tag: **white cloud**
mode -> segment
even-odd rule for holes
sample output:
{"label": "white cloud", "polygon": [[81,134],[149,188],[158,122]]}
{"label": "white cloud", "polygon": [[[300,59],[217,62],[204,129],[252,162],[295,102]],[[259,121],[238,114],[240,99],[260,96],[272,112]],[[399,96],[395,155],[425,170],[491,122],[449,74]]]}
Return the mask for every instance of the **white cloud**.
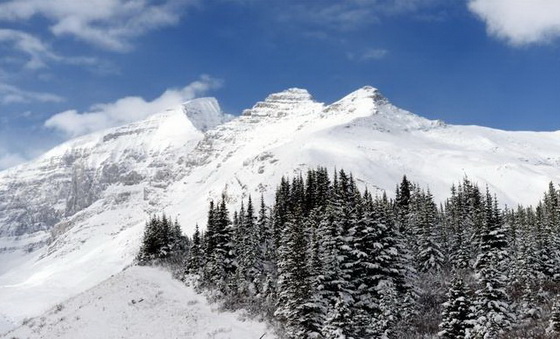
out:
{"label": "white cloud", "polygon": [[468,6],[470,10],[483,20],[486,24],[488,33],[491,35],[505,40],[512,45],[518,46],[523,45],[549,42],[554,39],[560,37],[560,1],[552,0],[469,0]]}
{"label": "white cloud", "polygon": [[54,94],[42,92],[38,92],[28,91],[21,89],[15,86],[3,83],[0,83],[0,104],[28,103],[33,102],[61,102],[65,100],[64,98]]}
{"label": "white cloud", "polygon": [[442,0],[347,0],[338,2],[320,1],[302,1],[286,9],[287,5],[285,0],[278,3],[284,9],[279,16],[280,20],[285,22],[292,21],[298,22],[305,25],[311,25],[323,27],[341,31],[348,31],[362,28],[373,23],[379,23],[382,18],[411,13],[416,12],[443,2]]}
{"label": "white cloud", "polygon": [[71,65],[93,67],[103,69],[108,67],[94,57],[78,57],[62,56],[56,53],[46,44],[38,38],[25,32],[9,29],[0,29],[0,48],[3,47],[2,51],[4,55],[0,60],[6,63],[21,64],[25,70],[36,70],[47,67],[49,63],[59,63]]}
{"label": "white cloud", "polygon": [[56,59],[56,55],[51,52],[49,48],[38,39],[31,35],[23,32],[9,29],[0,29],[0,44],[8,46],[13,49],[28,55],[29,59],[24,66],[30,69],[36,69],[45,67],[45,59]]}
{"label": "white cloud", "polygon": [[117,51],[128,51],[132,46],[130,40],[155,29],[176,24],[179,20],[186,6],[198,4],[199,0],[166,0],[157,2],[145,0],[93,0],[85,1],[63,0],[10,0],[0,4],[0,21],[12,21],[27,20],[33,17],[43,17],[51,22],[50,31],[57,36],[71,36],[106,49]]}
{"label": "white cloud", "polygon": [[348,53],[347,55],[349,60],[361,61],[365,62],[366,61],[371,61],[380,60],[384,58],[388,55],[389,51],[385,49],[379,48],[371,48],[367,49],[361,53]]}
{"label": "white cloud", "polygon": [[220,88],[222,81],[207,76],[203,76],[197,81],[193,82],[182,88],[178,89],[168,89],[157,98],[151,101],[147,101],[141,97],[133,96],[122,98],[112,103],[97,104],[92,106],[88,112],[78,112],[75,110],[70,110],[59,113],[48,119],[45,123],[45,127],[57,130],[70,137],[81,135],[99,130],[124,124],[142,119],[148,116],[184,102],[204,94],[210,90]]}

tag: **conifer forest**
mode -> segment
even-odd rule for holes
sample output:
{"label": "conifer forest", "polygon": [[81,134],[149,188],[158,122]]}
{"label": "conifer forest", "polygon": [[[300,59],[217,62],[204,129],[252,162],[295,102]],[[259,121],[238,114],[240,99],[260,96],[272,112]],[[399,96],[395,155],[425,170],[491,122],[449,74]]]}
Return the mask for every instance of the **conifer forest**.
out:
{"label": "conifer forest", "polygon": [[169,263],[180,273],[180,277],[226,309],[243,309],[253,316],[266,320],[281,338],[322,338],[326,339],[397,338],[560,338],[560,191],[551,183],[536,206],[503,207],[493,193],[466,178],[451,187],[449,198],[437,204],[430,191],[404,177],[397,185],[395,197],[360,189],[351,173],[339,169],[331,176],[324,167],[291,178],[283,178],[277,185],[274,201],[269,204],[261,197],[247,196],[235,212],[228,210],[227,196],[209,204],[207,224],[204,231],[197,230],[190,237],[183,236],[179,225],[165,216],[154,216],[147,224],[138,259],[140,264]]}

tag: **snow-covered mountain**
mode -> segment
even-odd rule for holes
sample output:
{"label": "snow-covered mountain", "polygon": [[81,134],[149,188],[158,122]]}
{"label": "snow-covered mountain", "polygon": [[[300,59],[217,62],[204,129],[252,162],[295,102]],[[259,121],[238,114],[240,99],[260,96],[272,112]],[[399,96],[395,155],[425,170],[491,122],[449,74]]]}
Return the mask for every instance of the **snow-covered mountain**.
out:
{"label": "snow-covered mountain", "polygon": [[78,138],[62,144],[36,160],[0,173],[0,329],[6,328],[100,282],[129,264],[137,251],[144,224],[150,214],[164,211],[182,224],[185,232],[190,234],[197,222],[203,227],[207,202],[225,195],[229,203],[238,205],[242,196],[263,194],[269,199],[281,176],[295,174],[318,165],[352,171],[356,179],[371,190],[386,190],[390,195],[403,174],[422,185],[428,185],[437,199],[445,199],[451,185],[466,176],[482,185],[488,184],[502,202],[510,205],[518,203],[531,204],[538,200],[550,181],[560,178],[560,132],[510,132],[474,126],[454,126],[426,119],[395,107],[373,87],[364,87],[329,105],[315,102],[306,90],[292,89],[271,95],[236,118],[223,114],[215,98],[205,98],[194,100],[139,122]]}

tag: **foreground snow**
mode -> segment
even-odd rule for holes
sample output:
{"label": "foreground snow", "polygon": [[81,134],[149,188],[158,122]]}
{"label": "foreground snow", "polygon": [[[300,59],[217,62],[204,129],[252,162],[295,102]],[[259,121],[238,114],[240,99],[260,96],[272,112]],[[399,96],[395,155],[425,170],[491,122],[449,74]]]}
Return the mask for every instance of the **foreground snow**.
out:
{"label": "foreground snow", "polygon": [[43,315],[26,321],[24,325],[5,335],[5,338],[66,338],[70,339],[107,338],[240,338],[248,339],[256,338],[274,338],[265,324],[251,320],[243,320],[240,313],[218,312],[215,305],[209,305],[204,297],[196,293],[192,287],[185,286],[182,282],[173,279],[169,273],[159,268],[133,266],[112,277],[91,289],[59,304]]}

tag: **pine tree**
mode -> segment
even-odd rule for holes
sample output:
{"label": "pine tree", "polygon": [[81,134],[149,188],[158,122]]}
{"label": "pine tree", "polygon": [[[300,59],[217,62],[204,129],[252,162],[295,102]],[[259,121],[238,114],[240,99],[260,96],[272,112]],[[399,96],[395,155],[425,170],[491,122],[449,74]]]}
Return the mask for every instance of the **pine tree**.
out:
{"label": "pine tree", "polygon": [[150,221],[145,224],[144,233],[141,246],[139,253],[137,257],[140,263],[146,263],[151,260],[155,259],[160,256],[160,251],[163,246],[163,242],[159,231],[160,225],[159,227],[160,220],[154,215],[150,220]]}
{"label": "pine tree", "polygon": [[[500,212],[496,198],[487,191],[485,198],[476,185],[466,179],[451,191],[451,196],[438,211],[429,191],[424,191],[404,178],[398,188],[397,199],[391,202],[385,194],[374,199],[369,191],[360,193],[351,174],[339,170],[330,182],[326,169],[309,170],[306,178],[300,175],[292,179],[283,178],[277,189],[274,207],[268,210],[262,197],[259,210],[255,212],[251,200],[234,214],[232,224],[224,201],[210,205],[207,232],[201,235],[197,227],[189,248],[188,270],[196,272],[197,265],[203,266],[203,286],[222,292],[227,307],[251,307],[251,311],[273,317],[284,327],[288,338],[401,338],[414,332],[423,337],[433,337],[434,322],[421,323],[436,312],[440,304],[432,301],[442,297],[439,288],[449,283],[448,270],[454,269],[462,277],[475,277],[473,299],[465,284],[458,279],[453,281],[443,308],[439,336],[446,338],[494,338],[524,334],[531,337],[537,333],[533,326],[541,326],[540,311],[544,295],[556,289],[556,267],[560,217],[559,192],[551,185],[539,207]],[[156,218],[151,229],[145,231],[159,254],[169,255],[177,248],[175,244],[180,237],[180,226],[165,218]],[[513,305],[522,319],[529,319],[510,332],[514,324]],[[551,329],[560,321],[556,309],[551,318]],[[416,275],[414,266],[421,271],[421,281]],[[199,250],[204,252],[197,261]],[[417,290],[423,293],[419,300]]]}
{"label": "pine tree", "polygon": [[420,240],[418,244],[417,263],[419,271],[424,272],[439,272],[443,267],[445,258],[438,240],[436,227],[437,219],[437,209],[432,196],[429,192],[427,193],[421,193],[420,200],[420,207],[418,225],[418,233]]}
{"label": "pine tree", "polygon": [[501,270],[507,244],[505,240],[505,235],[503,231],[503,226],[497,215],[494,201],[488,192],[485,204],[485,221],[481,239],[481,253],[478,257],[475,265],[479,287],[476,293],[477,298],[474,303],[475,315],[474,327],[472,332],[476,338],[494,338],[507,329],[511,328],[514,318],[509,302],[509,298],[505,290],[505,276]]}
{"label": "pine tree", "polygon": [[448,297],[447,301],[443,304],[442,321],[439,326],[441,330],[438,334],[439,337],[451,339],[456,339],[465,338],[468,329],[472,327],[472,318],[470,298],[466,287],[462,279],[458,278],[455,278],[449,290],[447,297]]}
{"label": "pine tree", "polygon": [[396,240],[392,236],[389,226],[381,222],[379,217],[373,212],[360,220],[353,229],[354,237],[354,255],[359,259],[354,267],[354,284],[359,287],[355,292],[356,302],[355,307],[360,309],[363,316],[357,319],[357,337],[364,337],[380,335],[385,331],[379,332],[379,328],[375,328],[371,320],[382,317],[383,313],[380,307],[380,300],[384,297],[379,287],[389,284],[393,285],[392,277],[397,263],[397,256]]}
{"label": "pine tree", "polygon": [[344,278],[343,271],[343,265],[344,259],[340,254],[340,249],[344,244],[341,228],[336,218],[337,212],[334,206],[328,205],[325,215],[319,226],[318,232],[321,236],[318,240],[319,249],[322,269],[321,280],[322,285],[321,296],[326,305],[327,321],[325,325],[329,329],[324,329],[323,332],[333,334],[333,338],[344,338],[349,335],[349,324],[352,316],[350,312],[351,305],[353,300],[349,284]]}
{"label": "pine tree", "polygon": [[198,224],[196,224],[189,253],[189,258],[187,262],[187,266],[186,269],[187,273],[194,274],[199,274],[201,269],[203,266],[203,262],[202,241],[200,232]]}
{"label": "pine tree", "polygon": [[[325,314],[332,314],[332,309],[338,303],[345,303],[344,307],[351,311],[354,306],[355,285],[353,267],[356,261],[352,248],[352,242],[351,229],[356,216],[351,203],[356,197],[348,176],[342,171],[335,174],[324,215],[318,226],[318,232],[321,236],[319,243],[322,271],[322,282],[321,299],[327,307]],[[329,331],[340,333],[349,337],[355,332],[354,324],[350,318],[346,319],[340,318],[347,316],[351,317],[351,313],[341,312],[337,314],[337,321],[330,324]],[[337,330],[333,327],[345,322],[345,325]]]}
{"label": "pine tree", "polygon": [[547,328],[547,333],[556,335],[560,335],[560,302],[558,297],[557,296],[553,304],[551,315],[549,321],[549,325]]}
{"label": "pine tree", "polygon": [[335,302],[334,307],[330,308],[325,324],[322,330],[324,338],[335,339],[350,339],[345,330],[353,320],[352,312],[348,306],[348,304],[342,297],[338,297]]}
{"label": "pine tree", "polygon": [[401,233],[407,232],[408,224],[408,219],[409,209],[411,201],[411,193],[413,189],[412,185],[405,175],[402,180],[400,184],[397,188],[396,193],[395,205],[397,220],[397,224]]}
{"label": "pine tree", "polygon": [[173,223],[164,215],[161,217],[154,216],[146,223],[141,247],[137,257],[140,263],[144,264],[154,260],[164,260],[168,263],[178,264],[186,250],[187,244],[187,238],[182,235],[180,226],[177,222]]}
{"label": "pine tree", "polygon": [[214,208],[212,203],[209,214],[209,222],[208,229],[212,229],[211,234],[206,236],[211,238],[207,240],[207,259],[205,267],[205,282],[223,293],[227,293],[235,289],[234,282],[236,267],[234,247],[234,234],[231,221],[229,215],[226,205],[224,196],[218,207]]}
{"label": "pine tree", "polygon": [[242,216],[238,222],[237,229],[236,249],[237,265],[237,289],[240,297],[243,299],[251,298],[258,294],[258,280],[261,270],[260,265],[262,263],[257,261],[260,250],[260,245],[257,238],[257,231],[256,218],[254,214],[254,209],[251,197],[249,196],[246,212],[243,208],[240,213]]}
{"label": "pine tree", "polygon": [[[376,317],[372,319],[372,323],[373,333],[375,333],[375,338],[389,339],[395,337],[400,337],[398,329],[396,327],[397,322],[400,320],[401,313],[400,306],[403,304],[399,302],[399,297],[396,289],[394,285],[391,281],[383,281],[378,288],[378,292],[380,296],[379,303],[379,313]],[[407,333],[406,330],[401,332]]]}
{"label": "pine tree", "polygon": [[261,199],[259,212],[257,222],[258,235],[260,236],[258,241],[259,245],[259,261],[261,262],[260,267],[262,268],[260,280],[260,289],[261,293],[260,298],[267,313],[272,314],[276,301],[277,264],[277,252],[275,238],[275,233],[273,227],[273,223],[269,215],[267,207],[264,202],[264,198],[261,194]]}
{"label": "pine tree", "polygon": [[315,329],[308,326],[306,315],[308,311],[306,306],[310,296],[310,289],[306,265],[307,261],[306,254],[307,252],[305,234],[303,228],[298,225],[301,218],[301,210],[296,209],[296,213],[290,216],[286,222],[281,244],[279,262],[279,271],[278,288],[279,292],[277,309],[274,315],[284,321],[286,329],[286,333],[289,338],[304,338],[311,334]]}

